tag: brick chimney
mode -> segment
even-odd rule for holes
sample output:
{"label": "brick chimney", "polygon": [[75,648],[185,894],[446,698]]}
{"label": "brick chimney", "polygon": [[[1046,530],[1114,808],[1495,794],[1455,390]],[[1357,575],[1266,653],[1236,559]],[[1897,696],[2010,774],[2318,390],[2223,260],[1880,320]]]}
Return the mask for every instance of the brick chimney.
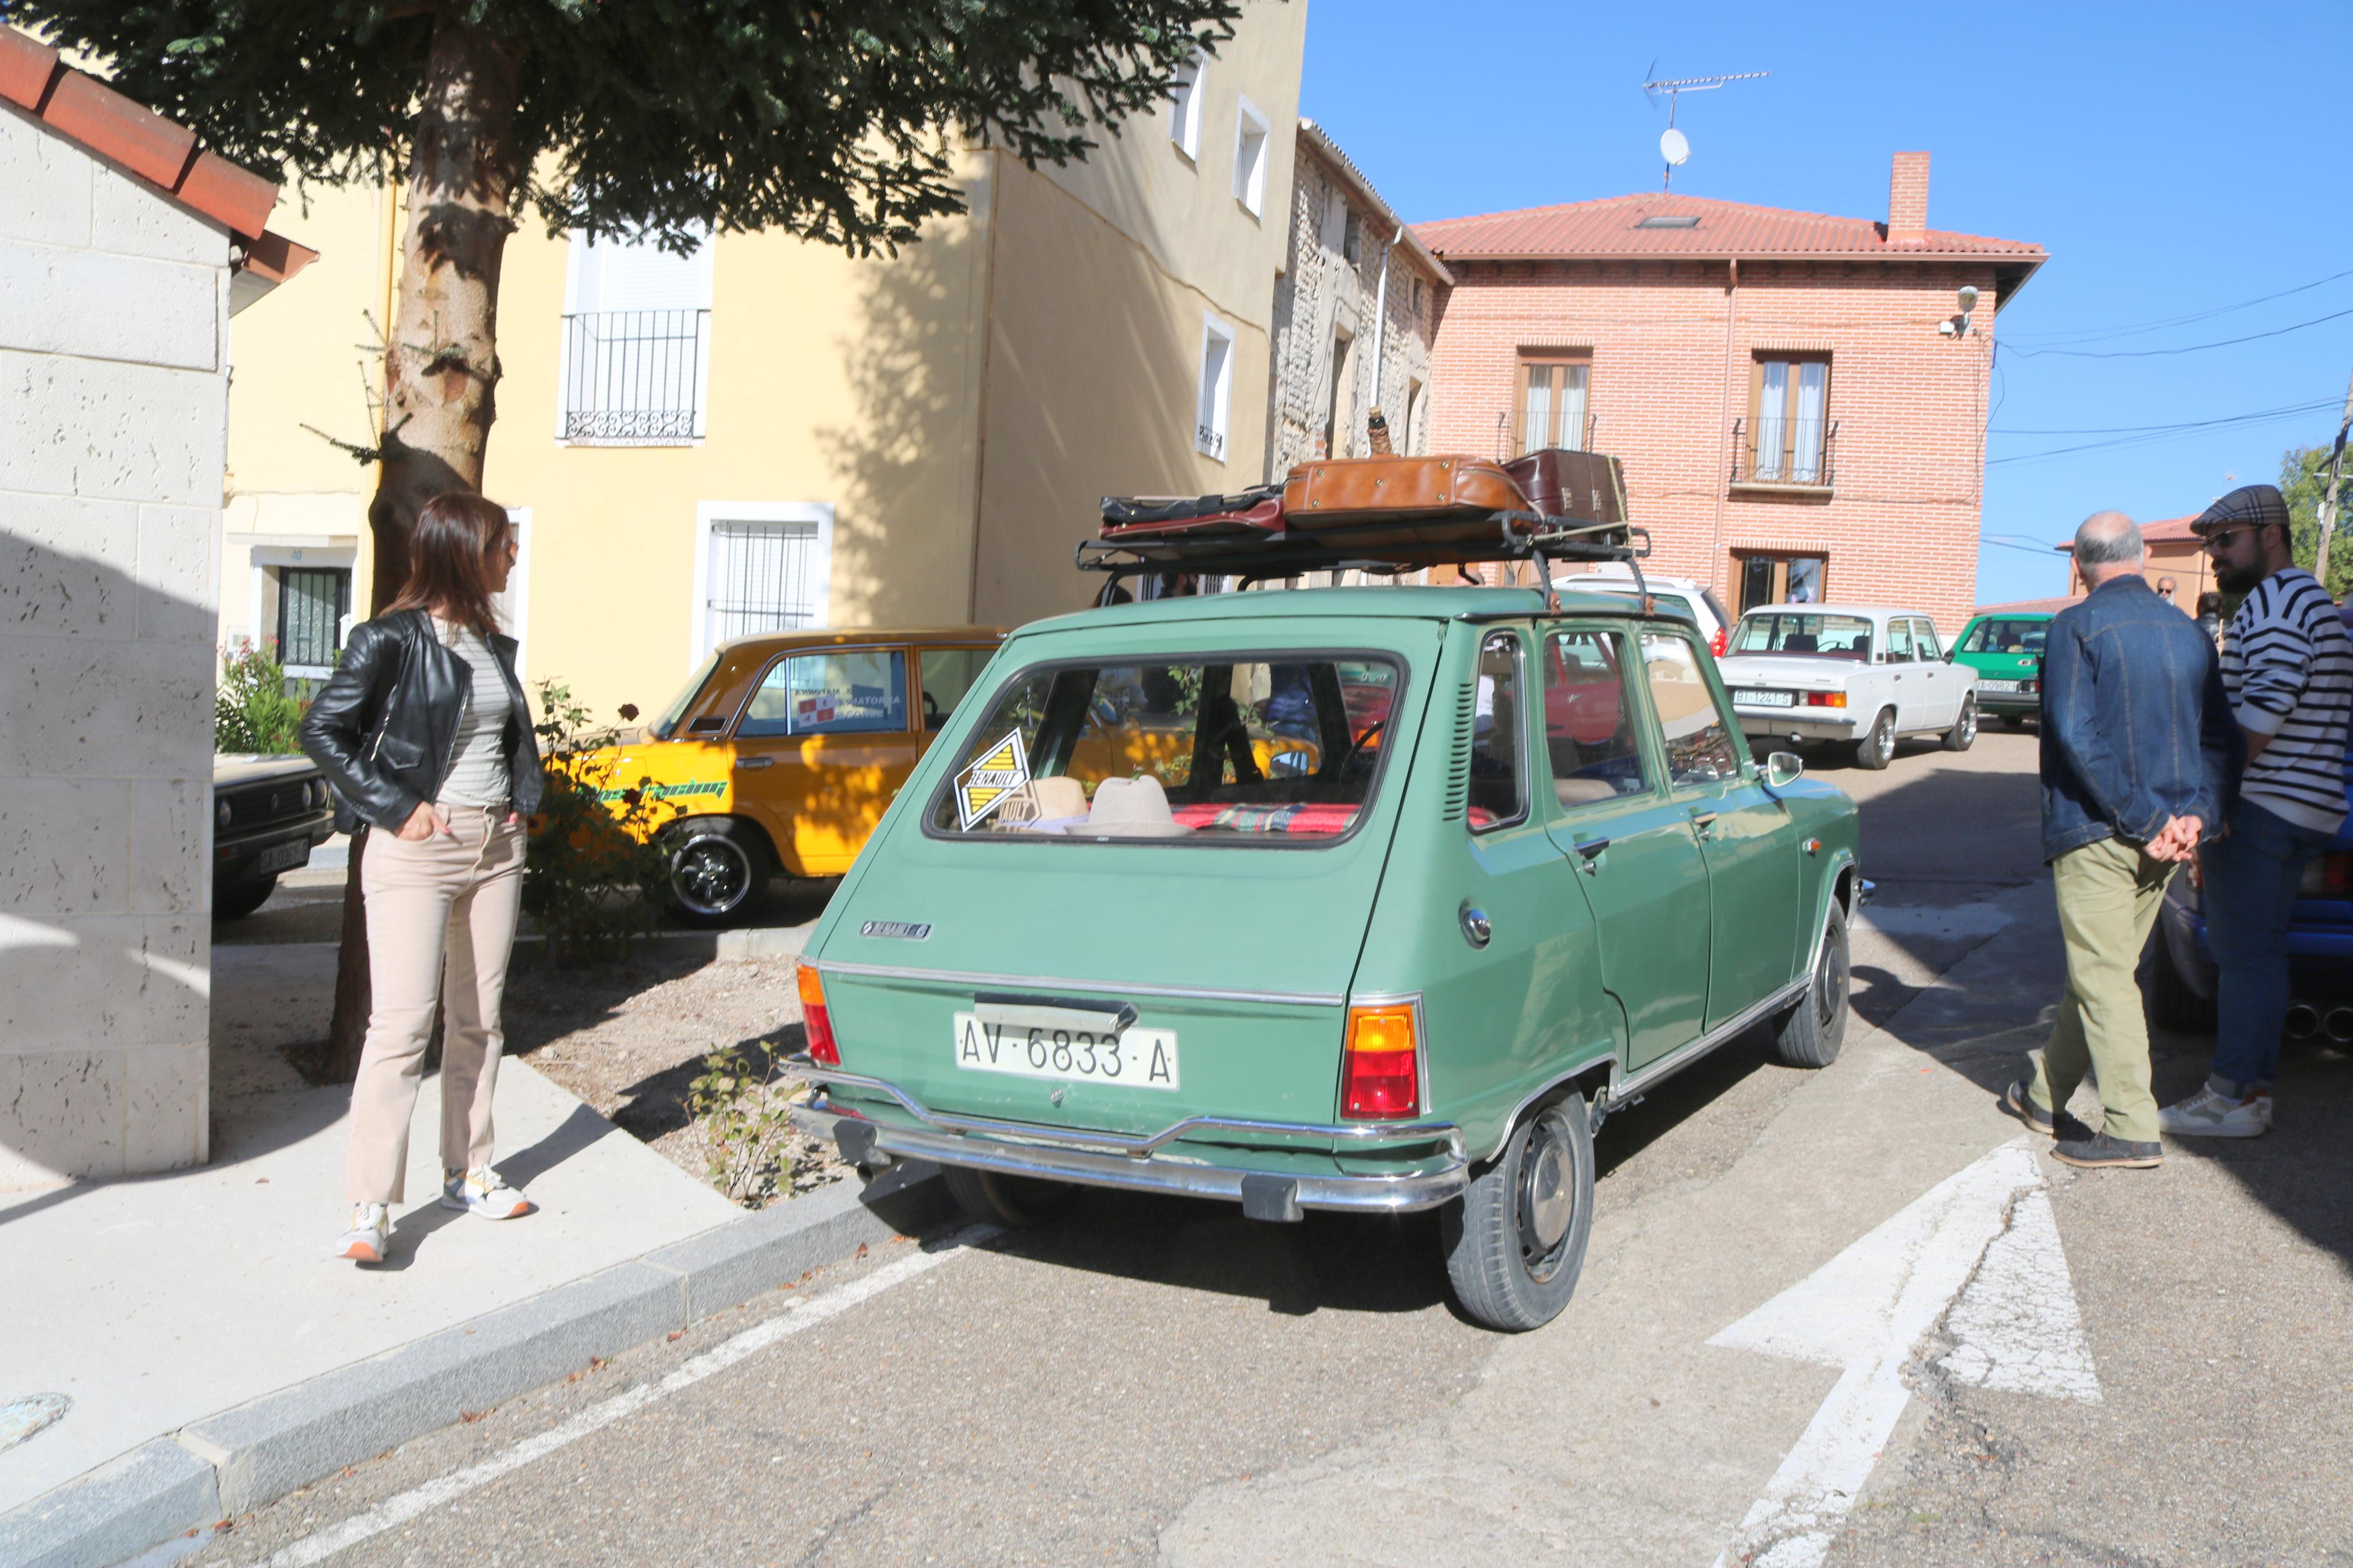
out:
{"label": "brick chimney", "polygon": [[1890,244],[1917,244],[1923,241],[1926,226],[1930,153],[1924,152],[1896,152],[1893,157],[1887,239]]}

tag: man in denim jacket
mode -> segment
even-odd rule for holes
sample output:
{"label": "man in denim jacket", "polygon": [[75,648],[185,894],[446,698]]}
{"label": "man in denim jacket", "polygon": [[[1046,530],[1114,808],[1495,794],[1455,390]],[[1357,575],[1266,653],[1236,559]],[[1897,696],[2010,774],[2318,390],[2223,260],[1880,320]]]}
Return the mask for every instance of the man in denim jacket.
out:
{"label": "man in denim jacket", "polygon": [[[2050,624],[2043,661],[2041,753],[2043,847],[2054,880],[2069,979],[2054,1026],[2032,1078],[2005,1090],[2005,1107],[2032,1126],[2059,1137],[2053,1157],[2078,1166],[2147,1168],[2162,1160],[2147,1034],[2135,972],[2176,865],[2189,858],[2206,825],[2219,820],[2222,787],[2237,760],[2215,650],[2189,616],[2162,600],[2145,583],[2140,531],[2123,513],[2105,510],[2087,519],[2075,534],[2074,559],[2090,592]],[[2095,1135],[2072,1122],[2062,1137],[2059,1117],[2088,1068],[2096,1078],[2105,1123]]]}

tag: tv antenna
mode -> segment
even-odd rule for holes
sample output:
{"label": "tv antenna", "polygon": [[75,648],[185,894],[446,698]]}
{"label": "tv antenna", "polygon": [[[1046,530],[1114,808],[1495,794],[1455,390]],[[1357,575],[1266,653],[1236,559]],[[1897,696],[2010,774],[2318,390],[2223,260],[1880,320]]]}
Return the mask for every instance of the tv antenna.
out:
{"label": "tv antenna", "polygon": [[1686,162],[1691,153],[1688,139],[1675,125],[1680,92],[1714,90],[1734,81],[1765,79],[1770,72],[1759,71],[1690,79],[1646,79],[1642,89],[1654,103],[1657,93],[1665,92],[1670,101],[1670,125],[1661,137],[1660,147],[1664,163],[1662,191],[1671,190],[1672,170]]}

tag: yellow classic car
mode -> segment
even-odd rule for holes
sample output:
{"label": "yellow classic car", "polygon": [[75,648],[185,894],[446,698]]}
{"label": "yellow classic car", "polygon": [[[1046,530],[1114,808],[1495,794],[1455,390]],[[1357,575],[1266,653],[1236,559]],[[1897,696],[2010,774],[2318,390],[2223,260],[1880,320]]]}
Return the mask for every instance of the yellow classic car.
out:
{"label": "yellow classic car", "polygon": [[1007,635],[998,628],[959,629],[778,632],[737,638],[715,648],[657,719],[576,758],[600,784],[617,816],[627,816],[624,795],[649,795],[656,810],[636,815],[670,851],[670,894],[682,917],[714,925],[757,912],[773,875],[822,879],[845,873],[924,751]]}

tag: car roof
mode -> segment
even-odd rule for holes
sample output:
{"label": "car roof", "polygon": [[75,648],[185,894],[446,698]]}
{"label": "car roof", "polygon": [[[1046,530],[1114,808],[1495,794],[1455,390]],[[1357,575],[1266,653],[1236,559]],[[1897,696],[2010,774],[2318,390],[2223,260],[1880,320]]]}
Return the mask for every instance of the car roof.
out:
{"label": "car roof", "polygon": [[[1537,589],[1453,586],[1379,585],[1376,586],[1258,590],[1157,599],[1095,608],[1031,623],[1021,628],[1023,634],[1109,626],[1236,620],[1323,618],[1436,620],[1546,616],[1550,613]],[[1618,595],[1557,593],[1560,613],[1626,616],[1629,608]]]}
{"label": "car roof", "polygon": [[760,633],[736,637],[719,645],[720,651],[752,651],[765,655],[779,651],[869,645],[907,646],[994,644],[1008,635],[1007,628],[980,626],[849,629],[828,628]]}
{"label": "car roof", "polygon": [[[1554,577],[1556,586],[1568,586],[1588,578],[1612,583],[1631,584],[1635,580],[1632,572],[1625,567],[1610,565],[1599,567],[1587,573]],[[1642,580],[1651,585],[1685,593],[1707,592],[1709,586],[1694,578],[1645,572]]]}
{"label": "car roof", "polygon": [[1995,609],[1972,612],[1970,618],[1971,623],[1980,620],[2029,621],[2048,621],[2055,618],[2057,612],[2042,611],[2014,611]]}
{"label": "car roof", "polygon": [[1744,612],[1744,616],[1779,612],[1799,614],[1842,616],[1865,618],[1911,617],[1934,620],[1927,611],[1910,607],[1833,603],[1820,604],[1779,604],[1755,605]]}

